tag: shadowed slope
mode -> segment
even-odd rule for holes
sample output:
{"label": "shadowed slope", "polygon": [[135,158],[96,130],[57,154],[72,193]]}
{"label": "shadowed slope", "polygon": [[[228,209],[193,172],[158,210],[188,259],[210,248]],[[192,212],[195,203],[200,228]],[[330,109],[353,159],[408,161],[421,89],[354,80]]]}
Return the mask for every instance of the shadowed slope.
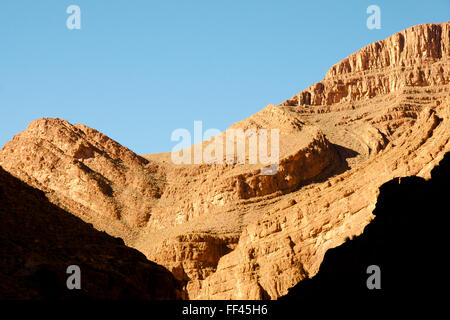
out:
{"label": "shadowed slope", "polygon": [[[146,259],[144,255],[134,249],[125,246],[122,240],[97,231],[93,227],[49,202],[44,193],[25,184],[0,168],[0,299],[180,299],[182,295],[179,285],[170,272],[161,266]],[[78,265],[81,269],[81,290],[68,290],[66,286],[67,277],[66,270],[69,265]]]}

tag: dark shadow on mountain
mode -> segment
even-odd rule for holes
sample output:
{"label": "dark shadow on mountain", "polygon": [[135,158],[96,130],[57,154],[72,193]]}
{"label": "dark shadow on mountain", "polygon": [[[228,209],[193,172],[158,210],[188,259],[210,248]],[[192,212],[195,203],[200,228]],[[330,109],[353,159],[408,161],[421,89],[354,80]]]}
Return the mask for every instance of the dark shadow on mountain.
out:
{"label": "dark shadow on mountain", "polygon": [[[337,302],[350,309],[363,305],[374,307],[367,311],[402,301],[407,302],[410,310],[423,305],[427,298],[438,296],[436,288],[442,285],[445,277],[444,262],[448,250],[442,246],[448,242],[444,235],[449,231],[445,231],[448,212],[448,201],[450,186],[450,153],[447,153],[439,165],[432,170],[432,179],[428,181],[418,177],[396,178],[386,183],[380,188],[380,192],[374,212],[375,218],[364,230],[363,234],[337,247],[327,251],[317,275],[310,279],[305,279],[291,289],[287,295],[279,299],[286,308],[297,308],[298,310],[319,304],[325,308],[329,305]],[[369,289],[366,283],[375,284],[373,271],[368,272],[368,267],[374,265],[380,268],[380,289]]]}
{"label": "dark shadow on mountain", "polygon": [[314,183],[321,183],[325,182],[334,176],[341,174],[350,169],[348,164],[347,159],[355,157],[360,154],[359,153],[351,149],[335,144],[331,144],[332,148],[335,150],[335,154],[328,165],[316,176],[314,178],[303,181],[297,186],[288,192],[291,192],[297,190],[307,185]]}
{"label": "dark shadow on mountain", "polygon": [[333,176],[341,174],[350,169],[347,159],[356,157],[360,154],[354,150],[348,148],[340,145],[335,144],[331,144],[332,147],[336,152],[338,159],[331,164],[328,168],[324,169],[322,173],[318,176],[315,182],[324,182]]}
{"label": "dark shadow on mountain", "polygon": [[354,150],[348,148],[340,145],[334,144],[331,145],[335,148],[335,149],[343,162],[346,162],[347,159],[352,158],[353,158],[359,155],[359,153]]}
{"label": "dark shadow on mountain", "polygon": [[[157,264],[147,260],[143,254],[136,250],[125,246],[122,239],[112,237],[105,233],[94,229],[92,225],[85,222],[49,202],[44,193],[27,185],[9,174],[0,167],[0,300],[50,300],[56,299],[71,300],[113,299],[117,300],[178,299],[182,297],[181,285],[168,270]],[[67,273],[67,268],[71,265],[78,265],[81,270],[81,289],[68,290],[66,283],[68,277],[72,275]]]}

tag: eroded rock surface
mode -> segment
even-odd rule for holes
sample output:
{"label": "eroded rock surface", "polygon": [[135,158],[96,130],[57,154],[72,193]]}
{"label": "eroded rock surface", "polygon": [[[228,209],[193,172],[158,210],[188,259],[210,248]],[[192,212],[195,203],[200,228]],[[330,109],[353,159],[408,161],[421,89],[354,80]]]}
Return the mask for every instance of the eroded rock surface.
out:
{"label": "eroded rock surface", "polygon": [[[123,238],[126,244],[143,252],[149,259],[165,266],[184,284],[190,299],[275,299],[287,293],[289,289],[303,279],[316,274],[326,251],[343,243],[345,239],[360,234],[371,220],[380,185],[396,177],[417,175],[428,179],[432,169],[450,149],[449,23],[426,24],[413,27],[365,47],[332,67],[323,80],[277,106],[270,105],[254,115],[233,125],[230,129],[280,129],[280,165],[276,175],[260,175],[260,169],[264,166],[251,164],[173,164],[169,153],[139,156],[95,130],[58,119],[39,119],[4,146],[0,153],[0,165],[15,176],[44,191],[52,202],[114,236]],[[229,129],[221,136],[229,140]],[[201,143],[206,148],[212,140]]]}

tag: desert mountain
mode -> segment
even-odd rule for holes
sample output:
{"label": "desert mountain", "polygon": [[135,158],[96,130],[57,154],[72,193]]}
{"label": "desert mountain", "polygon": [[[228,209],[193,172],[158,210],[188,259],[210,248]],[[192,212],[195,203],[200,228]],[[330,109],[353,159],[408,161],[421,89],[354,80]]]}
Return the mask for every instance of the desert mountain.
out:
{"label": "desert mountain", "polygon": [[[152,260],[166,267],[185,284],[189,299],[275,299],[285,294],[297,283],[316,274],[327,250],[340,245],[348,238],[360,235],[374,217],[373,212],[381,185],[396,177],[415,176],[429,179],[431,171],[450,149],[450,67],[450,22],[439,24],[427,24],[415,26],[363,48],[332,67],[323,80],[277,106],[270,105],[248,118],[233,125],[229,129],[280,129],[280,158],[278,172],[273,175],[260,175],[261,166],[250,164],[173,164],[170,153],[139,156],[96,130],[59,119],[40,119],[33,122],[3,147],[0,153],[0,165],[12,175],[45,192],[50,201],[110,235],[124,239],[126,245],[136,248]],[[221,134],[228,140],[228,130]]]}

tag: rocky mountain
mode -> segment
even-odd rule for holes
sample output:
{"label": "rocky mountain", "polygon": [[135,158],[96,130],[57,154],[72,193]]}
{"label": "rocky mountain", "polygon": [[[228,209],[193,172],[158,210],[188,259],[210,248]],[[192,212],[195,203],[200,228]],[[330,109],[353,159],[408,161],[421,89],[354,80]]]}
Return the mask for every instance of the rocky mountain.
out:
{"label": "rocky mountain", "polygon": [[[61,119],[39,119],[5,145],[0,152],[0,165],[11,174],[32,186],[41,189],[52,203],[113,236],[124,239],[125,244],[142,252],[149,259],[166,267],[183,283],[189,299],[277,299],[303,279],[313,277],[318,271],[327,250],[339,246],[348,238],[360,235],[372,219],[380,186],[395,177],[416,176],[429,180],[431,171],[450,149],[450,84],[450,22],[418,25],[367,46],[332,67],[323,80],[277,106],[270,105],[221,134],[225,140],[231,138],[231,129],[280,129],[279,168],[275,175],[260,175],[261,164],[173,164],[170,153],[139,156],[95,130],[82,125],[73,125]],[[210,140],[200,144],[205,148],[211,144]],[[245,150],[245,158],[250,157],[249,150]]]}

